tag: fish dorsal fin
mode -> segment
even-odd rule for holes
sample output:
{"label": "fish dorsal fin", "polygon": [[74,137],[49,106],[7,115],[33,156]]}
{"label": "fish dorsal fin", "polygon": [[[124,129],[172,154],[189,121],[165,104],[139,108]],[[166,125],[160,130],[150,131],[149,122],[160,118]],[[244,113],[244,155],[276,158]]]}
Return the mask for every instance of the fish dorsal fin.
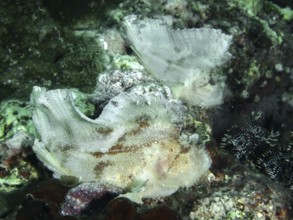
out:
{"label": "fish dorsal fin", "polygon": [[149,19],[139,20],[133,15],[125,18],[124,25],[126,28],[126,34],[130,44],[145,66],[154,76],[161,80],[173,82],[183,82],[195,72],[202,70],[206,71],[211,69],[214,67],[222,64],[228,60],[230,56],[228,49],[230,45],[232,37],[223,33],[219,30],[216,29],[206,28],[175,30],[171,29],[164,21],[157,19]]}

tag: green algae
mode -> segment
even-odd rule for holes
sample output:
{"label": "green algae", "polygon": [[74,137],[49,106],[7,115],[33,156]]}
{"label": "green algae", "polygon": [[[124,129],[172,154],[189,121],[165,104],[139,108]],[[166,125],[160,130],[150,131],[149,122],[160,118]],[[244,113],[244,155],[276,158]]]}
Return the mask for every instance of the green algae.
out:
{"label": "green algae", "polygon": [[85,115],[89,117],[93,116],[95,111],[95,106],[91,103],[88,100],[88,96],[85,94],[77,90],[73,90],[74,94],[73,101],[74,104],[79,110],[81,112]]}
{"label": "green algae", "polygon": [[[283,20],[287,21],[291,21],[293,17],[293,11],[289,8],[281,8],[278,6],[270,2],[261,0],[231,0],[233,1],[228,1],[228,5],[232,8],[238,8],[248,15],[251,18],[258,22],[262,28],[267,37],[270,39],[273,44],[274,45],[278,45],[282,43],[283,41],[283,37],[284,37],[282,32],[279,32],[273,29],[271,23],[273,23],[273,19],[274,14],[277,15],[281,16]],[[272,16],[271,18],[268,16]],[[266,17],[263,16],[266,15]]]}
{"label": "green algae", "polygon": [[123,55],[117,55],[119,56],[115,56],[113,60],[115,66],[119,69],[124,71],[129,70],[138,70],[142,71],[144,68],[139,62],[137,58],[133,56]]}
{"label": "green algae", "polygon": [[36,169],[32,165],[25,161],[21,159],[18,162],[17,166],[16,166],[8,171],[8,172],[5,176],[0,178],[0,193],[4,193],[3,192],[7,193],[12,191],[16,189],[21,186],[23,186],[30,182],[30,181],[35,180],[39,177],[39,175]]}
{"label": "green algae", "polygon": [[242,82],[246,85],[246,89],[248,89],[256,80],[260,78],[261,74],[260,67],[260,65],[257,60],[252,60],[248,69],[247,70],[247,71],[243,77]]}
{"label": "green algae", "polygon": [[3,101],[0,105],[0,141],[4,141],[12,137],[17,131],[21,131],[26,132],[30,134],[36,134],[36,131],[33,124],[31,119],[32,115],[31,108],[28,104],[28,103],[15,100],[10,100],[8,101]]}

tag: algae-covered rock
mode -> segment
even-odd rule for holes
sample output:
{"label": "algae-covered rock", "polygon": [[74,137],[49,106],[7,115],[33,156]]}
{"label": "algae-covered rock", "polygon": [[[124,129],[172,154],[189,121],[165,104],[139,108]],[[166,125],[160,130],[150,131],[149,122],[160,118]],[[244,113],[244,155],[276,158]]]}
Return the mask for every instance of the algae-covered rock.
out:
{"label": "algae-covered rock", "polygon": [[1,172],[0,185],[0,193],[6,193],[11,192],[16,189],[20,187],[25,185],[33,180],[36,180],[39,176],[38,172],[37,172],[36,168],[27,162],[21,159],[18,159],[20,160],[16,163],[12,169],[6,172]]}
{"label": "algae-covered rock", "polygon": [[10,100],[8,101],[4,101],[0,103],[0,141],[3,141],[8,139],[12,137],[16,132],[21,131],[26,132],[30,134],[35,134],[35,129],[31,119],[32,114],[31,112],[31,108],[28,104],[27,102],[24,102],[16,100]]}
{"label": "algae-covered rock", "polygon": [[74,35],[73,31],[67,26],[63,26],[53,19],[48,11],[42,1],[36,1],[31,0],[18,2],[12,1],[1,1],[0,6],[1,20],[0,41],[1,39],[0,52],[0,58],[1,62],[0,69],[0,85],[1,89],[0,100],[9,97],[18,97],[27,98],[31,91],[33,85],[41,85],[53,88],[66,86],[78,88],[84,91],[91,91],[95,84],[95,79],[98,73],[104,69],[103,59],[104,59],[103,51],[98,43],[88,37]]}

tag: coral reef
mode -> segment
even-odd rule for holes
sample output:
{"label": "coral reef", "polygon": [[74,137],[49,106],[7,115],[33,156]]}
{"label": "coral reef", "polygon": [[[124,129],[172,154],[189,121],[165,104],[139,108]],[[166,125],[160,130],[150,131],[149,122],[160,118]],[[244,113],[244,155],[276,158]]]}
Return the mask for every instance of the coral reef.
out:
{"label": "coral reef", "polygon": [[[110,194],[108,197],[101,200],[92,201],[90,207],[83,211],[82,215],[78,217],[68,216],[60,216],[59,212],[59,208],[62,204],[68,188],[63,185],[57,180],[50,179],[52,180],[40,181],[29,185],[24,189],[17,193],[8,201],[11,209],[12,206],[18,206],[17,211],[4,219],[39,219],[37,218],[56,220],[64,219],[81,220],[90,220],[99,219],[103,220],[112,219],[141,219],[150,220],[154,219],[179,220],[181,219],[176,212],[165,206],[161,205],[155,208],[151,207],[145,208],[142,210],[139,209],[138,205],[125,198],[117,198],[110,202],[108,201],[114,198]],[[1,203],[1,199],[4,197],[0,197],[0,205]],[[4,211],[2,208],[0,211]]]}
{"label": "coral reef", "polygon": [[30,182],[37,179],[39,176],[37,170],[30,163],[26,161],[21,158],[14,158],[15,160],[13,164],[10,164],[9,169],[6,169],[0,168],[0,173],[1,177],[0,182],[0,194],[4,195],[17,189],[22,186],[26,185]]}
{"label": "coral reef", "polygon": [[32,115],[31,112],[31,106],[29,106],[27,102],[25,102],[17,100],[9,100],[5,101],[0,102],[0,141],[4,141],[12,137],[18,132],[25,132],[31,134],[35,134],[35,129],[33,124],[31,120]]}
{"label": "coral reef", "polygon": [[[251,171],[247,169],[240,164],[235,163],[229,170],[223,171],[214,171],[215,178],[211,185],[208,195],[203,197],[199,194],[195,200],[194,206],[189,215],[190,219],[229,219],[233,220],[240,219],[255,219],[259,220],[272,219],[276,220],[281,219],[291,219],[290,208],[288,208],[292,202],[292,193],[287,189],[285,189],[266,178],[255,174]],[[225,160],[228,159],[226,155]]]}
{"label": "coral reef", "polygon": [[[0,70],[0,83],[1,89],[0,100],[7,98],[21,98],[26,99],[30,93],[33,85],[41,85],[52,88],[68,86],[78,88],[87,92],[92,91],[95,85],[95,80],[98,73],[104,70],[104,53],[102,48],[96,42],[94,38],[83,36],[76,36],[72,30],[67,25],[59,23],[53,19],[44,1],[38,1],[30,0],[26,2],[13,2],[4,0],[0,4],[0,11],[3,16],[1,23],[0,40],[1,38],[0,52],[1,63]],[[88,80],[78,80],[83,77],[90,79]]]}
{"label": "coral reef", "polygon": [[[168,0],[164,1],[146,0],[91,0],[87,1],[79,0],[65,1],[61,0],[21,1],[2,0],[0,4],[1,19],[0,42],[0,100],[5,99],[0,108],[0,219],[128,219],[275,219],[292,219],[292,177],[293,81],[292,1],[280,0],[196,0]],[[196,99],[196,103],[223,103],[215,108],[202,108],[198,106],[183,106],[184,112],[183,122],[177,126],[181,128],[178,140],[183,149],[190,146],[206,146],[212,159],[208,182],[205,177],[195,185],[187,188],[181,187],[172,195],[162,198],[145,198],[142,204],[136,204],[127,199],[108,193],[97,183],[94,194],[100,191],[95,198],[88,196],[92,186],[70,197],[78,181],[77,177],[60,175],[60,181],[52,178],[52,172],[44,166],[32,151],[32,140],[41,138],[33,129],[31,117],[31,109],[27,102],[33,86],[45,87],[49,90],[63,88],[70,98],[65,100],[80,119],[93,120],[99,117],[110,101],[121,94],[139,94],[154,93],[161,94],[167,100],[174,100],[173,92],[181,93],[184,81],[177,87],[166,80],[154,80],[155,73],[148,75],[146,69],[138,62],[138,58],[129,46],[123,25],[125,17],[133,14],[137,16],[134,26],[143,21],[160,21],[159,28],[165,28],[174,33],[181,29],[216,29],[234,38],[228,50],[232,55],[229,61],[210,72],[206,79],[197,78],[202,84],[208,85]],[[60,216],[60,209],[84,198],[86,208],[77,212],[79,216]],[[121,190],[117,187],[103,185],[112,191]],[[252,113],[262,112],[262,117],[255,117]],[[71,89],[73,86],[90,95]],[[190,91],[194,90],[195,84],[190,83]],[[97,87],[95,91],[96,78],[98,78]],[[123,193],[129,192],[128,187]]]}
{"label": "coral reef", "polygon": [[[29,182],[37,179],[39,175],[35,167],[30,162],[26,160],[27,155],[31,154],[31,147],[33,143],[33,136],[37,133],[31,119],[31,106],[29,106],[27,102],[23,102],[15,100],[2,101],[0,105],[0,191],[1,197],[5,197],[6,194],[28,184]],[[6,210],[3,206],[2,210]]]}
{"label": "coral reef", "polygon": [[104,105],[108,103],[110,99],[131,88],[141,83],[143,83],[155,81],[142,72],[137,70],[128,71],[124,71],[116,70],[117,71],[101,73],[98,78],[97,83],[95,90],[91,96],[91,100],[95,103],[100,104],[104,103]]}

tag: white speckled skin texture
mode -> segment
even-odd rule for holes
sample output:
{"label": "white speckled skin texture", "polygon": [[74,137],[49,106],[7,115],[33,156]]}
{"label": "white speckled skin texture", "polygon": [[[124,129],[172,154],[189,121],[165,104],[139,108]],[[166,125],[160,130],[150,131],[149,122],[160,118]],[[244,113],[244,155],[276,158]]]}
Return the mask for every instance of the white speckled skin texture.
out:
{"label": "white speckled skin texture", "polygon": [[36,140],[33,148],[39,158],[47,167],[53,171],[55,177],[59,178],[63,175],[74,176],[80,179],[80,182],[96,182],[124,189],[127,193],[123,195],[138,203],[143,198],[150,198],[166,196],[176,192],[178,188],[191,186],[209,169],[211,161],[205,149],[194,144],[187,147],[181,145],[180,133],[183,125],[184,109],[181,102],[166,98],[161,92],[147,92],[141,95],[134,92],[128,93],[124,92],[111,99],[97,119],[93,120],[88,118],[80,112],[73,104],[72,91],[63,89],[47,91],[43,88],[35,87],[30,99],[34,106],[33,121],[40,135],[40,140]]}

